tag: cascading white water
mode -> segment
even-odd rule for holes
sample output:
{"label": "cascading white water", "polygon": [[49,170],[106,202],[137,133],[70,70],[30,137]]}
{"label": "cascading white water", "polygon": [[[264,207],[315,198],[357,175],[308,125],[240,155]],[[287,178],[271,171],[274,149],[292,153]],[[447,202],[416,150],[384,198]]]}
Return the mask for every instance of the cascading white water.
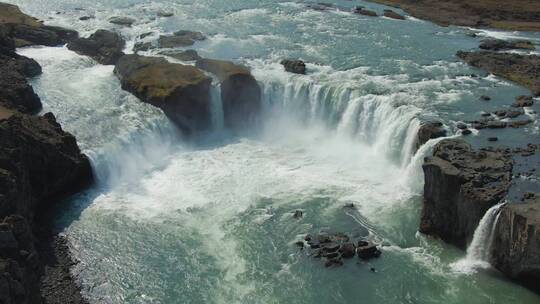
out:
{"label": "cascading white water", "polygon": [[489,268],[490,266],[489,260],[491,252],[491,247],[493,240],[494,232],[500,213],[500,208],[507,203],[500,203],[490,208],[484,215],[474,233],[472,241],[468,247],[466,257],[452,264],[452,268],[458,272],[469,273],[473,272],[479,268]]}
{"label": "cascading white water", "polygon": [[322,85],[308,78],[290,78],[282,82],[273,80],[260,82],[262,87],[264,108],[267,113],[277,113],[281,115],[290,115],[308,125],[323,125],[332,130],[339,136],[352,138],[371,146],[374,153],[380,153],[390,157],[403,166],[409,163],[415,151],[416,138],[420,122],[417,118],[421,111],[415,106],[398,102],[399,98],[398,94],[382,95],[363,94],[346,86]]}

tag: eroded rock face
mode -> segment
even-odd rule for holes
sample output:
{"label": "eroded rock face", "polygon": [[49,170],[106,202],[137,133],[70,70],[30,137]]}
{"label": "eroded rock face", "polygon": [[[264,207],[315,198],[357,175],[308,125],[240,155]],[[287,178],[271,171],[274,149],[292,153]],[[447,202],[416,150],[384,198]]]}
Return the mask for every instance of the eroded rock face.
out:
{"label": "eroded rock face", "polygon": [[406,18],[403,16],[391,10],[384,10],[383,16],[393,19],[401,20],[405,20]]}
{"label": "eroded rock face", "polygon": [[455,139],[444,139],[435,146],[433,157],[426,157],[423,168],[425,178],[424,193],[424,200],[420,226],[420,232],[438,237],[461,248],[465,248],[471,239],[480,220],[488,209],[502,200],[506,195],[510,185],[513,163],[510,156],[501,152],[485,151],[473,151],[470,145],[463,140]]}
{"label": "eroded rock face", "polygon": [[520,282],[526,286],[536,291],[540,291],[540,198],[534,198],[525,203],[516,203],[508,204],[501,208],[500,214],[496,225],[492,247],[492,264],[509,277]]}
{"label": "eroded rock face", "polygon": [[0,300],[4,303],[41,303],[39,281],[44,268],[37,249],[32,227],[35,217],[51,207],[53,203],[62,197],[79,191],[92,181],[92,173],[89,160],[81,153],[73,136],[63,131],[50,112],[42,117],[32,116],[0,108],[0,140],[3,144],[0,148],[0,287]]}
{"label": "eroded rock face", "polygon": [[34,45],[39,45],[54,46],[64,44],[78,37],[78,32],[59,27],[43,25],[36,19],[21,12],[17,6],[0,2],[0,25],[5,26],[10,36],[15,37],[15,46],[20,47]]}
{"label": "eroded rock face", "polygon": [[518,49],[533,50],[536,48],[530,41],[524,40],[517,40],[509,41],[497,39],[486,39],[488,40],[483,40],[479,46],[481,49],[497,51],[502,50]]}
{"label": "eroded rock face", "polygon": [[105,30],[98,30],[88,38],[78,38],[71,42],[66,46],[71,50],[79,54],[88,56],[100,63],[106,65],[112,65],[116,63],[120,57],[124,55],[123,50],[125,46],[125,40],[117,33]]}
{"label": "eroded rock face", "polygon": [[257,82],[248,69],[244,67],[228,61],[215,60],[211,59],[201,59],[196,62],[196,66],[201,69],[213,74],[218,78],[221,84],[221,95],[223,106],[225,125],[230,128],[242,130],[251,127],[257,123],[261,109],[261,90]]}
{"label": "eroded rock face", "polygon": [[540,95],[540,69],[538,68],[540,65],[540,56],[532,55],[524,55],[507,53],[481,52],[465,52],[459,51],[457,56],[474,67],[486,70],[491,73],[515,82],[528,88],[537,96]]}
{"label": "eroded rock face", "polygon": [[301,60],[295,60],[285,59],[280,62],[281,65],[283,65],[286,71],[289,72],[297,74],[306,74],[306,67],[305,63]]}
{"label": "eroded rock face", "polygon": [[135,95],[144,102],[151,104],[162,109],[166,115],[184,131],[190,133],[208,128],[210,124],[210,92],[211,78],[195,67],[180,64],[170,63],[163,58],[134,55],[126,55],[120,58],[115,68],[115,74],[119,77],[123,89]]}
{"label": "eroded rock face", "polygon": [[162,52],[161,54],[171,57],[178,60],[185,61],[194,61],[202,59],[199,55],[195,50],[187,50],[185,51],[180,51],[174,52],[176,51]]}
{"label": "eroded rock face", "polygon": [[15,51],[15,45],[14,40],[8,35],[4,26],[0,25],[0,105],[8,108],[17,110],[24,113],[37,113],[41,108],[41,102],[38,96],[34,93],[33,89],[28,83],[26,78],[36,76],[41,74],[41,68],[38,63],[32,59],[18,55]]}
{"label": "eroded rock face", "polygon": [[419,148],[431,139],[442,137],[446,137],[447,133],[442,123],[437,121],[433,121],[431,122],[424,122],[422,123],[418,132],[416,146],[417,150]]}

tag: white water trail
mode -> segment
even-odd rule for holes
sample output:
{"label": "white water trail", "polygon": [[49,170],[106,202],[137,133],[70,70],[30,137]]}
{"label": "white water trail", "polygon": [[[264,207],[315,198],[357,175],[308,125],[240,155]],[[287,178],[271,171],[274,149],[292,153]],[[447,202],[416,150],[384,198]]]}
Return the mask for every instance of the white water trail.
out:
{"label": "white water trail", "polygon": [[214,131],[218,131],[224,129],[224,118],[223,105],[221,95],[221,86],[218,82],[217,84],[211,86],[211,103],[210,107],[212,127]]}
{"label": "white water trail", "polygon": [[492,207],[488,210],[481,220],[473,235],[473,239],[467,250],[466,257],[452,264],[451,266],[454,271],[468,274],[473,273],[478,269],[486,269],[491,267],[489,262],[494,234],[494,230],[500,215],[500,208],[507,203],[503,202]]}

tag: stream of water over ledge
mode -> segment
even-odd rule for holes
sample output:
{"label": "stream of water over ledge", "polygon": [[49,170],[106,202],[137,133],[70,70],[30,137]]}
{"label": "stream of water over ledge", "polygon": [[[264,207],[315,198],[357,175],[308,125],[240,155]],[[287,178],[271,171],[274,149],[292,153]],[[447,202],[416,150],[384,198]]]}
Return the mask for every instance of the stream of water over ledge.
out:
{"label": "stream of water over ledge", "polygon": [[[488,270],[465,272],[455,270],[451,265],[465,256],[464,252],[417,233],[421,207],[423,179],[420,165],[435,141],[429,142],[415,154],[415,137],[421,120],[432,119],[442,120],[452,135],[457,121],[476,119],[481,111],[509,105],[515,96],[529,93],[525,89],[467,67],[454,56],[456,51],[476,48],[479,40],[466,35],[469,30],[455,27],[444,28],[409,17],[405,21],[361,16],[341,11],[318,11],[306,8],[306,2],[270,0],[164,0],[154,1],[132,0],[8,0],[51,24],[73,28],[87,35],[101,28],[118,30],[127,39],[129,51],[140,34],[151,32],[166,34],[179,30],[200,30],[209,38],[192,46],[203,57],[232,60],[250,67],[262,90],[264,105],[264,123],[260,130],[247,130],[243,135],[231,134],[224,129],[220,102],[213,102],[213,130],[195,140],[185,140],[161,111],[122,91],[111,66],[102,66],[63,47],[19,49],[20,54],[36,59],[43,67],[43,74],[31,83],[44,102],[44,112],[53,111],[66,130],[74,134],[85,153],[90,156],[98,180],[96,186],[66,202],[66,210],[60,220],[76,260],[81,261],[72,269],[90,303],[472,303],[540,303],[540,297]],[[324,230],[342,232],[382,243],[382,257],[368,262],[352,259],[342,267],[327,267],[293,244],[307,234]],[[501,143],[526,143],[527,137],[538,133],[536,122],[524,129],[496,131]],[[287,74],[279,63],[282,58],[301,58],[307,62],[308,75]],[[380,12],[385,8],[365,1],[329,1],[348,9],[359,4]],[[113,16],[128,16],[137,19],[133,27],[118,27],[106,21]],[[479,35],[523,36],[539,44],[538,34],[483,32]],[[485,131],[485,136],[471,136],[471,142],[482,143],[493,131]],[[169,18],[155,17],[159,11],[175,13]],[[478,101],[481,94],[493,97],[490,103]],[[293,219],[294,210],[303,210],[302,219]]]}

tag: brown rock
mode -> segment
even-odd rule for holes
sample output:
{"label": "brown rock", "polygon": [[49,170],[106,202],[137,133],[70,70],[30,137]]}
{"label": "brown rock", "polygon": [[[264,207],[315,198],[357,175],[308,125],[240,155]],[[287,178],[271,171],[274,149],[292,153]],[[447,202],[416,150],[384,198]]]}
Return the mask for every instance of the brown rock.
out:
{"label": "brown rock", "polygon": [[167,116],[183,130],[188,133],[209,128],[210,122],[210,89],[211,79],[198,69],[192,66],[170,63],[162,58],[133,55],[126,55],[120,58],[115,68],[115,73],[121,81],[123,89],[133,94],[143,101],[162,109]]}

